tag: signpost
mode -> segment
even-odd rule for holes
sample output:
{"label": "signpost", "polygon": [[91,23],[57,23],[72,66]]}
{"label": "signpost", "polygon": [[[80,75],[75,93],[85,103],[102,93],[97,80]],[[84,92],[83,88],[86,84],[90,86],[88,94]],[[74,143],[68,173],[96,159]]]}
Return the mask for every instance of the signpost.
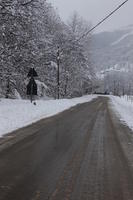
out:
{"label": "signpost", "polygon": [[57,68],[58,66],[57,71],[57,94],[59,100],[60,97],[60,65],[59,67],[60,63],[60,53],[59,48],[58,46],[57,57]]}
{"label": "signpost", "polygon": [[38,75],[34,68],[30,68],[29,72],[27,76],[28,77],[30,77],[29,84],[28,82],[27,89],[27,95],[30,95],[31,102],[32,104],[33,99],[33,95],[37,95],[37,85],[34,79],[34,77],[37,77]]}

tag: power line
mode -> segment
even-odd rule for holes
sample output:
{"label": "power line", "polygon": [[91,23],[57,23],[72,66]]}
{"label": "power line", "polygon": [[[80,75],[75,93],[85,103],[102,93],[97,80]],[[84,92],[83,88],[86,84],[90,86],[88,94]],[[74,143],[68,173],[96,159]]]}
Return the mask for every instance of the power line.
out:
{"label": "power line", "polygon": [[103,19],[88,31],[82,35],[79,39],[76,40],[79,41],[83,38],[85,37],[91,32],[95,29],[100,25],[111,16],[123,6],[125,5],[123,4],[125,4],[130,0],[126,0],[122,3],[114,10]]}
{"label": "power line", "polygon": [[[77,42],[81,40],[81,39],[85,37],[91,32],[99,26],[106,20],[110,17],[123,6],[125,5],[123,4],[125,4],[130,0],[126,0],[122,3],[115,9],[109,14],[98,23],[93,27],[89,30],[76,40]],[[49,48],[45,50],[47,52],[54,49],[53,45],[52,47],[49,47]],[[63,49],[62,50],[63,52]]]}

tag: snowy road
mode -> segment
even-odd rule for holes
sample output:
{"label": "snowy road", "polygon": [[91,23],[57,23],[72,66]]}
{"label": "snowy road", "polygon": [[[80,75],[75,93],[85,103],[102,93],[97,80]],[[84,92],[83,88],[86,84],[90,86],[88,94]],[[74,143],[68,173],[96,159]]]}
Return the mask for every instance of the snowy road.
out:
{"label": "snowy road", "polygon": [[[125,126],[119,123],[108,107],[108,99],[104,97],[99,97],[91,102],[79,105],[58,115],[42,121],[21,130],[15,133],[15,137],[9,137],[5,143],[5,141],[1,142],[0,151],[0,200],[133,200],[133,163],[132,156],[133,148],[132,137],[130,134],[130,130]],[[19,139],[20,135],[29,135],[29,136]],[[13,145],[10,143],[16,143]]]}

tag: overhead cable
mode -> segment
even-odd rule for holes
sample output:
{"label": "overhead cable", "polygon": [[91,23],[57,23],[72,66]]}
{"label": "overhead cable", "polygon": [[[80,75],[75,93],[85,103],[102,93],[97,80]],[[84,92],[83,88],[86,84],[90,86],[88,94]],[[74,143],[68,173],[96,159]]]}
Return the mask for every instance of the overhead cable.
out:
{"label": "overhead cable", "polygon": [[83,38],[85,37],[91,32],[104,22],[106,20],[110,17],[116,12],[123,6],[125,5],[123,4],[125,4],[130,0],[126,0],[122,3],[115,9],[103,19],[88,31],[82,35],[82,36],[77,39],[77,41],[79,41]]}

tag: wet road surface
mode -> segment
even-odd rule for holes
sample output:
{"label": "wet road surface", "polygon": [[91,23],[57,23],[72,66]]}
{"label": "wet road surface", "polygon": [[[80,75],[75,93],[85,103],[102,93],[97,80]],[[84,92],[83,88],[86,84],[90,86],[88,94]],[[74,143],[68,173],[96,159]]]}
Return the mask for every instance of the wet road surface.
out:
{"label": "wet road surface", "polygon": [[[54,117],[44,120],[26,128],[16,131],[15,135],[6,142],[2,142],[0,146],[5,148],[0,148],[0,200],[133,200],[133,169],[132,156],[130,155],[131,149],[133,152],[132,137],[129,129],[120,123],[113,117],[108,105],[108,98],[100,97],[91,102],[79,105]],[[22,138],[19,135],[26,135]],[[10,145],[5,146],[8,142]],[[16,140],[17,137],[21,139]]]}

